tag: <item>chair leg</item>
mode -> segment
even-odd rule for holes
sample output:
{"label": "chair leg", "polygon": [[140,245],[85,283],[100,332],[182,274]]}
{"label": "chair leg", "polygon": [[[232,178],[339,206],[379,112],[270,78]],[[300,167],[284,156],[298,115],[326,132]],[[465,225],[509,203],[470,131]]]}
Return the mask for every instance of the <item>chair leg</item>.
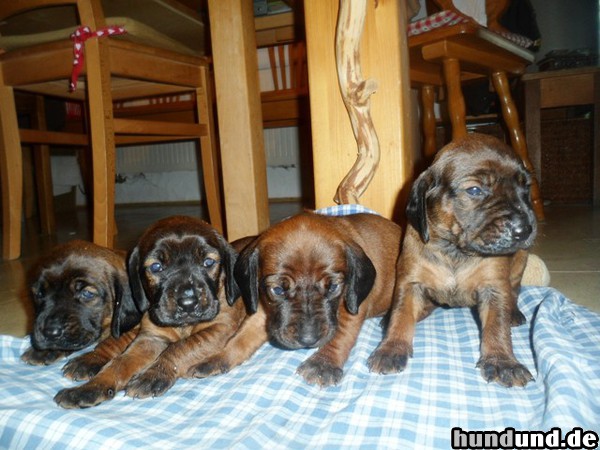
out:
{"label": "chair leg", "polygon": [[106,43],[100,40],[92,39],[86,42],[86,67],[95,67],[99,70],[87,70],[87,83],[90,117],[90,125],[92,154],[93,188],[93,242],[98,245],[112,248],[114,244],[115,224],[115,143],[112,98],[110,83],[110,76]]}
{"label": "chair leg", "polygon": [[424,85],[421,90],[422,116],[422,121],[424,140],[423,152],[427,163],[431,162],[436,152],[436,138],[435,134],[436,128],[434,106],[435,94],[433,85]]}
{"label": "chair leg", "polygon": [[532,178],[531,192],[533,207],[537,217],[540,221],[544,220],[544,216],[543,205],[539,185],[535,174],[535,170],[531,162],[528,154],[526,141],[520,126],[519,118],[516,106],[511,95],[509,83],[505,72],[500,71],[492,73],[492,79],[494,87],[498,95],[504,120],[509,131],[512,146],[522,160],[525,167],[530,173]]}
{"label": "chair leg", "polygon": [[443,59],[443,69],[447,90],[449,114],[452,127],[452,136],[453,140],[467,135],[466,120],[466,107],[461,87],[460,68],[459,60],[452,58]]}
{"label": "chair leg", "polygon": [[[50,149],[48,145],[37,145],[33,147],[36,182],[38,201],[38,208],[42,232],[48,235],[52,234],[56,231],[54,209],[53,186],[52,179],[50,153]],[[44,104],[44,98],[38,95],[36,98],[36,122],[39,129],[46,129],[46,122]]]}
{"label": "chair leg", "polygon": [[[21,228],[23,193],[23,171],[22,152],[13,89],[0,84],[0,172],[2,195],[3,242],[2,253],[3,258],[8,260],[17,259],[21,253]],[[0,73],[0,83],[3,81]]]}
{"label": "chair leg", "polygon": [[202,79],[203,88],[196,89],[196,100],[198,120],[201,123],[205,123],[207,127],[207,133],[200,138],[200,147],[202,163],[202,168],[206,199],[211,225],[221,232],[224,232],[221,202],[220,173],[218,163],[218,150],[216,141],[215,130],[211,84],[208,67],[205,66],[202,71]]}

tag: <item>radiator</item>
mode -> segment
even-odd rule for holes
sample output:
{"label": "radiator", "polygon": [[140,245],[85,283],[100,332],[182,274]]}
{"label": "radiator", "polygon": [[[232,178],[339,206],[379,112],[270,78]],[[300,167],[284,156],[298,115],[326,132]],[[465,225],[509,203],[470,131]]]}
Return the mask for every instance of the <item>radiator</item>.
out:
{"label": "radiator", "polygon": [[[116,167],[117,173],[146,173],[169,172],[197,170],[198,165],[196,142],[178,142],[172,143],[122,147],[117,149],[117,156]],[[267,166],[276,167],[299,167],[299,156],[298,130],[296,127],[264,129],[264,137]]]}

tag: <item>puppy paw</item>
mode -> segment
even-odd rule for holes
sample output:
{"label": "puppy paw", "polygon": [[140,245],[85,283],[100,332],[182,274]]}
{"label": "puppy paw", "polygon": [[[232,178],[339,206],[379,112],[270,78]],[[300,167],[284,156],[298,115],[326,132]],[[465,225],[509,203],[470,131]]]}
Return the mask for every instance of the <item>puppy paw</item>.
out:
{"label": "puppy paw", "polygon": [[367,365],[370,372],[381,374],[386,374],[402,372],[407,366],[409,358],[412,357],[412,348],[407,349],[406,346],[394,344],[382,344],[371,354],[367,361]]}
{"label": "puppy paw", "polygon": [[108,361],[97,354],[93,352],[89,352],[73,359],[66,363],[62,370],[64,376],[72,380],[76,381],[89,380],[101,370]]}
{"label": "puppy paw", "polygon": [[534,379],[529,370],[515,359],[508,358],[488,357],[482,357],[478,362],[476,367],[480,368],[483,378],[488,382],[494,381],[505,387],[510,387],[517,386],[522,387]]}
{"label": "puppy paw", "polygon": [[68,409],[86,408],[95,406],[114,397],[116,390],[113,386],[103,386],[89,383],[73,388],[64,389],[55,394],[54,401],[63,408]]}
{"label": "puppy paw", "polygon": [[49,365],[63,358],[72,352],[68,352],[57,350],[37,350],[33,347],[29,347],[21,356],[21,360],[28,364],[33,365]]}
{"label": "puppy paw", "polygon": [[126,388],[126,395],[133,398],[140,398],[157,397],[162,395],[174,385],[177,379],[176,375],[170,371],[165,370],[162,366],[154,366],[135,376],[128,384]]}
{"label": "puppy paw", "polygon": [[307,383],[324,387],[336,385],[340,382],[343,376],[343,369],[335,366],[328,361],[315,355],[313,355],[299,366],[296,373],[303,377]]}
{"label": "puppy paw", "polygon": [[188,372],[188,377],[195,378],[204,378],[217,375],[228,373],[232,368],[230,363],[223,358],[219,357],[213,357],[197,365],[192,367]]}

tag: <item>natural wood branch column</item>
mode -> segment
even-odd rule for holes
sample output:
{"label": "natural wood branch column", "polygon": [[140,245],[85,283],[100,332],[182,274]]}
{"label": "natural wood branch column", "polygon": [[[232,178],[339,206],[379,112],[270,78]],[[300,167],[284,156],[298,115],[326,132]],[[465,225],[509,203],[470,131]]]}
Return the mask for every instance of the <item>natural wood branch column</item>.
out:
{"label": "natural wood branch column", "polygon": [[[398,209],[398,200],[401,189],[405,195],[412,176],[415,154],[411,133],[411,122],[410,107],[408,61],[406,30],[405,3],[399,0],[368,0],[365,24],[360,45],[360,59],[365,78],[377,80],[378,90],[370,97],[372,118],[379,139],[381,155],[379,167],[367,190],[360,198],[360,203],[375,210],[388,218],[403,218],[404,198],[401,199],[401,209]],[[305,0],[305,20],[307,42],[316,206],[321,207],[332,205],[338,184],[349,171],[356,159],[356,143],[349,118],[340,93],[336,69],[335,40],[339,0]]]}
{"label": "natural wood branch column", "polygon": [[231,240],[258,233],[268,227],[269,223],[266,168],[256,49],[256,42],[252,2],[245,0],[208,0],[215,79],[224,193],[227,238]]}

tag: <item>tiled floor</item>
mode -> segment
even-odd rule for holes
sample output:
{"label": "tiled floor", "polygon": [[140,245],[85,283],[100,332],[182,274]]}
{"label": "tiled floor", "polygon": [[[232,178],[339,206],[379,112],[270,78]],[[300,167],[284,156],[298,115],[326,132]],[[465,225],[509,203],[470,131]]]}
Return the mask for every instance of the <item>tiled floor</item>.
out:
{"label": "tiled floor", "polygon": [[[551,273],[551,285],[559,290],[572,300],[600,313],[600,208],[588,206],[550,206],[546,207],[546,222],[540,225],[538,239],[533,251],[543,258]],[[25,224],[25,233],[22,258],[15,261],[0,261],[0,334],[23,336],[28,332],[30,325],[31,309],[25,286],[25,273],[36,258],[57,243],[76,238],[88,239],[90,235],[84,210],[74,213],[62,214],[57,217],[57,233],[53,236],[39,236],[35,220],[28,220]],[[117,211],[117,221],[119,232],[116,245],[120,248],[131,248],[143,229],[159,218],[174,214],[184,214],[203,217],[201,209],[196,206],[172,205],[168,206],[120,207]],[[301,210],[302,206],[297,203],[273,203],[270,210],[272,223]]]}

